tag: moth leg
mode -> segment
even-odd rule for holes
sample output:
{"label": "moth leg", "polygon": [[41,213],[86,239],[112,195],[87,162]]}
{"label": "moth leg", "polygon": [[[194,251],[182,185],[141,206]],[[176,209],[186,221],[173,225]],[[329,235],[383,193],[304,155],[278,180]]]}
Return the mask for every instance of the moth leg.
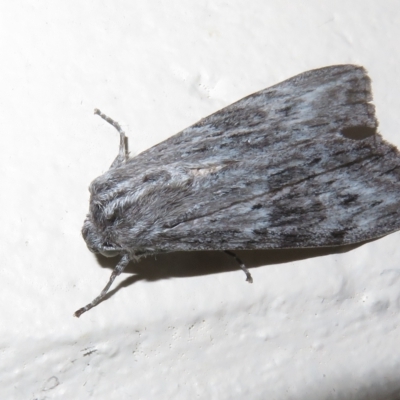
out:
{"label": "moth leg", "polygon": [[107,122],[111,124],[114,128],[116,128],[120,135],[120,140],[119,153],[116,158],[113,162],[110,168],[116,167],[122,164],[127,161],[128,157],[128,154],[126,144],[126,137],[124,132],[119,124],[115,121],[106,115],[102,113],[99,109],[94,109],[94,113],[98,115],[102,118]]}
{"label": "moth leg", "polygon": [[250,283],[253,283],[253,279],[249,271],[239,257],[234,253],[230,251],[225,251],[225,253],[235,258],[237,262],[238,262],[240,267],[244,272],[245,273],[247,278],[246,281]]}
{"label": "moth leg", "polygon": [[112,284],[116,277],[121,274],[130,261],[129,255],[124,255],[114,269],[107,284],[98,297],[97,297],[90,303],[76,311],[73,315],[79,318],[82,314],[94,307],[103,300]]}

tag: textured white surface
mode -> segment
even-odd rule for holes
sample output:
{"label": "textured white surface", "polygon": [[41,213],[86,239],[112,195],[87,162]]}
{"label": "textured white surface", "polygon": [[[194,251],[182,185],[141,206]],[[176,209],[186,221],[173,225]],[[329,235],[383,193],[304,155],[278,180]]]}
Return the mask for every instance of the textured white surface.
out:
{"label": "textured white surface", "polygon": [[[319,1],[209,1],[158,0],[101,2],[71,0],[67,2],[27,1],[4,2],[0,6],[0,45],[2,60],[0,67],[1,143],[0,149],[1,205],[0,328],[0,398],[5,399],[306,399],[393,399],[400,389],[400,341],[397,327],[400,321],[400,232],[344,253],[310,251],[239,252],[251,270],[255,283],[249,286],[231,258],[219,253],[169,254],[135,264],[118,281],[109,299],[77,320],[71,313],[95,297],[108,279],[114,261],[97,260],[86,248],[79,232],[88,207],[88,183],[108,168],[118,149],[118,134],[92,113],[96,106],[120,122],[129,135],[131,154],[136,154],[234,101],[308,69],[342,63],[363,64],[370,72],[381,132],[386,139],[400,147],[400,85],[398,41],[400,34],[400,2],[392,0]],[[129,276],[138,271],[139,279]]]}

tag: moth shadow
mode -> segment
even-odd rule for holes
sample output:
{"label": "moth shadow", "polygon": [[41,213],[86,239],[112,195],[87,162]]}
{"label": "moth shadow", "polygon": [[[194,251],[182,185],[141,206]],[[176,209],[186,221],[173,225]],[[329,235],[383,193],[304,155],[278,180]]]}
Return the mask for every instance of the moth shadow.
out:
{"label": "moth shadow", "polygon": [[[134,275],[127,278],[116,286],[113,290],[109,291],[105,299],[110,297],[119,290],[123,288],[131,285],[141,280],[152,281],[174,278],[183,278],[217,274],[235,271],[242,276],[245,281],[245,276],[235,259],[222,251],[193,251],[191,252],[183,252],[165,253],[147,257],[142,259],[138,263],[131,262],[124,271]],[[356,244],[341,246],[318,248],[286,249],[262,250],[245,250],[235,251],[235,253],[244,263],[249,270],[259,267],[296,261],[328,255],[337,254],[347,252],[361,246],[368,242],[362,242]],[[117,263],[117,258],[106,258],[100,255],[96,255],[99,263],[102,267],[113,269]]]}
{"label": "moth shadow", "polygon": [[[376,379],[376,381],[370,381],[366,382],[355,390],[349,389],[354,386],[355,383],[343,381],[343,387],[338,387],[334,398],[338,400],[400,400],[400,386],[398,382],[393,376],[388,379]],[[319,392],[319,398],[324,399],[333,398],[331,390],[321,389]],[[307,399],[310,397],[309,392],[303,396],[299,395],[298,399]]]}

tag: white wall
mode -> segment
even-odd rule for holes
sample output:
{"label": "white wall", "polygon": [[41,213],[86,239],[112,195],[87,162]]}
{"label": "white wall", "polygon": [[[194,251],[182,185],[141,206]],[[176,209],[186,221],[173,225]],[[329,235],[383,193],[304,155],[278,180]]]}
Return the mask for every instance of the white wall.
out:
{"label": "white wall", "polygon": [[88,184],[107,169],[118,151],[118,134],[92,112],[96,106],[120,122],[129,135],[132,156],[142,151],[234,101],[308,69],[343,63],[363,64],[371,74],[381,133],[389,141],[400,147],[400,2],[393,0],[282,1],[274,0],[187,1],[181,0],[98,1],[19,1],[0,4],[0,170],[1,188],[0,269],[0,398],[7,399],[350,399],[394,398],[400,387],[399,371],[400,275],[400,232],[345,253],[319,252],[238,252],[251,269],[255,284],[249,286],[231,258],[221,253],[170,254],[144,260],[118,279],[109,299],[77,320],[71,314],[96,296],[105,284],[115,261],[98,260],[88,251],[79,231],[88,208]]}

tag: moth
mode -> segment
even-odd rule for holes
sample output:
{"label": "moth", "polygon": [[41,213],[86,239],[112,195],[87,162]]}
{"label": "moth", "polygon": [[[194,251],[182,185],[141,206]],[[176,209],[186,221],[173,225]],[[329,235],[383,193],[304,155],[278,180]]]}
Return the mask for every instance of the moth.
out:
{"label": "moth", "polygon": [[337,65],[309,71],[251,95],[201,120],[192,126],[132,158],[128,158],[124,133],[120,125],[97,110],[94,111],[120,132],[119,153],[108,171],[90,184],[90,209],[81,232],[91,252],[121,257],[106,286],[98,297],[74,314],[78,317],[103,299],[115,278],[120,274],[131,260],[137,260],[146,255],[176,251],[221,250],[236,258],[248,281],[252,281],[250,273],[233,251],[241,249],[279,249],[347,245],[378,238],[400,229],[400,156],[396,147],[384,141],[377,131],[378,124],[372,99],[370,80],[364,67],[352,65]]}

